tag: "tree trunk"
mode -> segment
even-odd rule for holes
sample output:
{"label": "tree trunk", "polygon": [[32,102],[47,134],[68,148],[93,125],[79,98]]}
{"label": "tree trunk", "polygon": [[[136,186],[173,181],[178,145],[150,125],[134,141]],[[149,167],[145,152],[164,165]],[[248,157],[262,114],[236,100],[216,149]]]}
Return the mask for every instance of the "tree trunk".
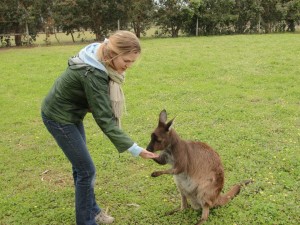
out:
{"label": "tree trunk", "polygon": [[56,39],[58,43],[60,43],[59,39],[58,39],[56,31],[54,32],[55,38]]}
{"label": "tree trunk", "polygon": [[16,35],[15,36],[15,45],[18,46],[22,46],[21,36],[22,35],[18,34]]}
{"label": "tree trunk", "polygon": [[73,36],[73,31],[70,32],[72,39],[73,43],[75,43],[74,34]]}
{"label": "tree trunk", "polygon": [[264,27],[265,27],[265,33],[270,33],[271,31],[271,24],[268,22],[267,22]]}
{"label": "tree trunk", "polygon": [[288,27],[288,31],[293,32],[295,32],[296,28],[295,30],[295,21],[293,20],[287,20]]}
{"label": "tree trunk", "polygon": [[21,31],[19,23],[16,27],[15,32],[16,33],[15,38],[15,45],[18,46],[22,46],[22,42],[21,33],[20,35]]}
{"label": "tree trunk", "polygon": [[137,22],[136,27],[136,35],[139,39],[141,35],[141,31],[140,22]]}

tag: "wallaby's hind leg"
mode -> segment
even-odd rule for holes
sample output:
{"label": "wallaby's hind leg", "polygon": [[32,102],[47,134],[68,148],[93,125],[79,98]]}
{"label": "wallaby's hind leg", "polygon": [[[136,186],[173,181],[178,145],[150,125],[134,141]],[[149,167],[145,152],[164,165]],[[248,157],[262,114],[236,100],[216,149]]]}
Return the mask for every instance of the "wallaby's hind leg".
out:
{"label": "wallaby's hind leg", "polygon": [[183,210],[187,208],[188,208],[187,197],[181,192],[183,191],[180,191],[181,195],[181,210]]}
{"label": "wallaby's hind leg", "polygon": [[185,209],[188,208],[188,205],[186,196],[180,191],[181,195],[181,207],[179,208],[177,208],[165,214],[166,215],[171,215],[177,212]]}
{"label": "wallaby's hind leg", "polygon": [[204,223],[208,219],[209,213],[209,208],[208,204],[205,204],[203,208],[202,209],[202,214],[201,218],[197,223],[196,225],[200,225]]}

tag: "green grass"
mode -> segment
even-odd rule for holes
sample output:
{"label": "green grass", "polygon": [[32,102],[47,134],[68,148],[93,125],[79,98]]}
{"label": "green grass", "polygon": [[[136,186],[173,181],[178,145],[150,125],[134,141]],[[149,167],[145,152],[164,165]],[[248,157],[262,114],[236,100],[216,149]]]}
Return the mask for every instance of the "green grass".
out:
{"label": "green grass", "polygon": [[[182,138],[207,142],[220,154],[225,168],[225,192],[233,184],[250,178],[256,181],[241,191],[240,195],[226,206],[212,210],[207,225],[300,224],[299,208],[300,196],[300,98],[299,57],[300,47],[299,34],[279,34],[275,35],[254,35],[142,40],[143,54],[140,60],[128,72],[125,86],[127,113],[123,120],[123,129],[142,146],[147,146],[152,131],[157,124],[159,112],[164,108],[169,112],[169,118],[176,117],[175,128]],[[74,55],[84,45],[39,47],[24,49],[0,49],[1,80],[0,85],[1,128],[0,171],[0,225],[31,224],[35,225],[74,224],[74,191],[72,182],[70,165],[42,124],[40,117],[40,104],[55,79],[66,67],[68,57]],[[201,215],[200,211],[188,210],[168,216],[163,215],[180,205],[180,197],[171,176],[162,176],[155,179],[150,177],[151,172],[162,167],[149,160],[134,158],[128,153],[118,154],[108,139],[104,137],[89,114],[85,120],[85,124],[89,149],[97,167],[96,197],[100,205],[114,216],[118,225],[133,224],[145,225],[194,224]]]}

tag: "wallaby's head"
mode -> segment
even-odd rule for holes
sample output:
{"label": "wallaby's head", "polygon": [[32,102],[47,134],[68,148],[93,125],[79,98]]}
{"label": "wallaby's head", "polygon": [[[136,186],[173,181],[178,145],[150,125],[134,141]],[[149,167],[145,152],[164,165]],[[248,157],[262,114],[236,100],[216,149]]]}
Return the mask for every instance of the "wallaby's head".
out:
{"label": "wallaby's head", "polygon": [[166,149],[170,144],[171,139],[170,136],[170,130],[173,123],[174,119],[173,119],[167,123],[167,115],[166,110],[162,110],[159,116],[159,120],[157,128],[155,129],[151,135],[151,139],[150,142],[147,147],[147,150],[153,152]]}

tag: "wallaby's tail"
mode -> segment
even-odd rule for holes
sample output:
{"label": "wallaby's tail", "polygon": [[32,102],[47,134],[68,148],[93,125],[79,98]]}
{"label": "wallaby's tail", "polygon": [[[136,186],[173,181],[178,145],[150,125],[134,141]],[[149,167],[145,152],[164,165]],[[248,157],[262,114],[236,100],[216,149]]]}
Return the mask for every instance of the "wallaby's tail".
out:
{"label": "wallaby's tail", "polygon": [[226,204],[237,195],[239,194],[241,187],[249,184],[253,182],[252,180],[247,180],[245,181],[244,181],[231,187],[231,188],[226,194],[220,195],[219,196],[215,204],[215,206],[221,206]]}

